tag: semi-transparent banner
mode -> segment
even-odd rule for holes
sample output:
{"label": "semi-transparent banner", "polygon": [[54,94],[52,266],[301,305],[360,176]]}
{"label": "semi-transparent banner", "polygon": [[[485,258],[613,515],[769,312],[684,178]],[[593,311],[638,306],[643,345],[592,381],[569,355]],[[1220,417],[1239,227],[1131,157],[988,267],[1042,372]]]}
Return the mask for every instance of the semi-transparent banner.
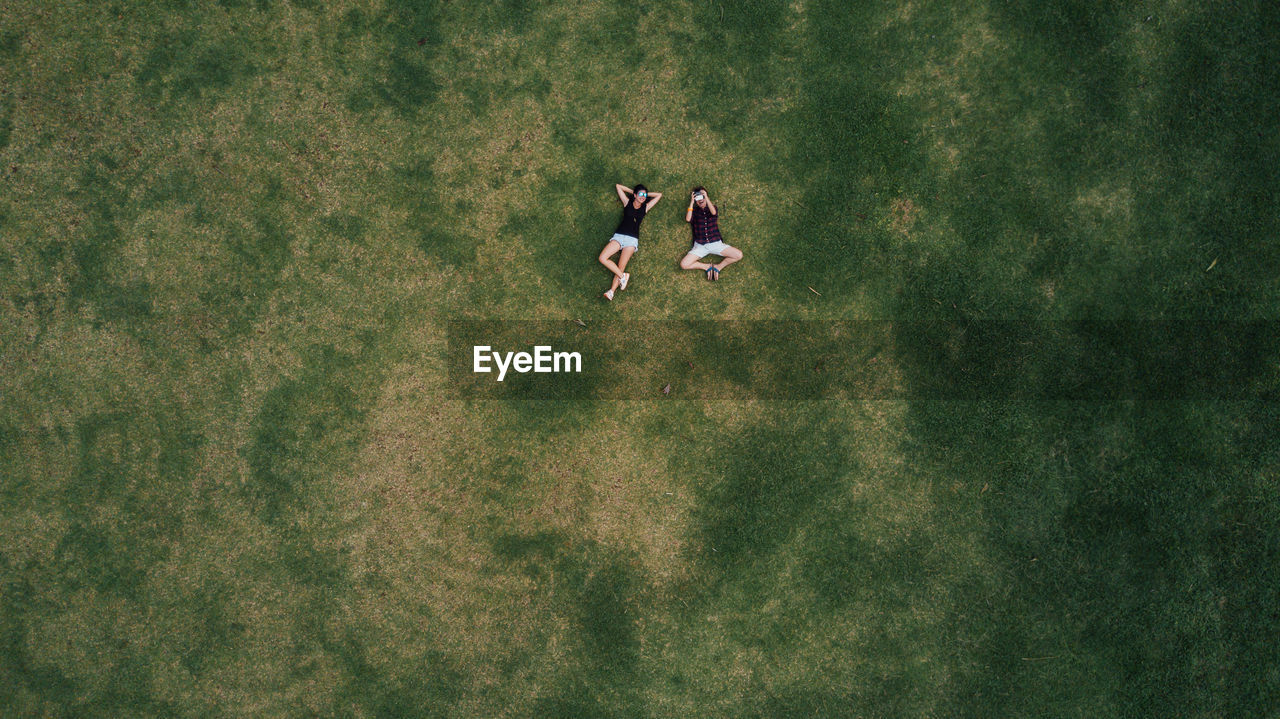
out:
{"label": "semi-transparent banner", "polygon": [[928,322],[868,321],[539,321],[461,320],[448,323],[449,381],[458,398],[491,399],[939,399],[1115,400],[1276,399],[1280,383],[1280,322],[1121,321],[1024,322],[1018,321]]}

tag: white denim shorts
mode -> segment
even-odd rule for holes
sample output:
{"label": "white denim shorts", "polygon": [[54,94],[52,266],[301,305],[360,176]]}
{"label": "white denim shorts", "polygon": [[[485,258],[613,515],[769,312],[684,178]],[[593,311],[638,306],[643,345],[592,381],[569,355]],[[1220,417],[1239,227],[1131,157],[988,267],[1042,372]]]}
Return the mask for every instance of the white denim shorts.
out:
{"label": "white denim shorts", "polygon": [[724,251],[731,246],[722,241],[717,241],[712,243],[700,244],[694,243],[691,248],[690,253],[700,259],[709,254],[724,256]]}
{"label": "white denim shorts", "polygon": [[638,250],[638,238],[622,234],[615,234],[611,237],[611,241],[616,241],[623,248],[630,247]]}

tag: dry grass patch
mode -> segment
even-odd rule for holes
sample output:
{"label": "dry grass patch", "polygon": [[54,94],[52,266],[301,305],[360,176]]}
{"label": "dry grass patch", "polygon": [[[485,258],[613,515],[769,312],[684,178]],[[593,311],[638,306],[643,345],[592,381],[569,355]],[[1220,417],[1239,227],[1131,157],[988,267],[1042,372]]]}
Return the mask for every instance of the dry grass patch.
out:
{"label": "dry grass patch", "polygon": [[968,136],[973,129],[975,101],[974,95],[984,92],[986,74],[990,72],[1008,49],[1007,42],[991,29],[985,10],[977,9],[955,20],[960,33],[956,49],[950,56],[926,60],[916,68],[908,67],[902,74],[897,95],[916,104],[922,116],[920,129],[925,136],[925,142],[940,178],[950,177],[960,168],[960,157],[968,151]]}
{"label": "dry grass patch", "polygon": [[1082,190],[1074,200],[1074,208],[1077,214],[1077,221],[1082,229],[1104,242],[1130,237],[1132,230],[1134,194],[1128,185],[1117,186],[1113,184],[1102,186],[1095,186]]}
{"label": "dry grass patch", "polygon": [[909,237],[917,219],[918,209],[914,202],[909,197],[900,197],[893,200],[890,207],[892,228],[903,237]]}

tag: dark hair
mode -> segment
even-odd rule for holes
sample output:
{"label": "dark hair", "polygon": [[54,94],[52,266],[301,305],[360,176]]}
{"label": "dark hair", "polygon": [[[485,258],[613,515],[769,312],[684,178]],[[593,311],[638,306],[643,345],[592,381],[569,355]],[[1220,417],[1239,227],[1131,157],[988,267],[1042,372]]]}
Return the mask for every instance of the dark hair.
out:
{"label": "dark hair", "polygon": [[647,188],[642,184],[638,184],[634,188],[632,193],[637,194],[642,191],[647,192]]}
{"label": "dark hair", "polygon": [[704,187],[700,185],[693,188],[692,188],[691,192],[696,193],[701,192],[705,193],[705,187]]}

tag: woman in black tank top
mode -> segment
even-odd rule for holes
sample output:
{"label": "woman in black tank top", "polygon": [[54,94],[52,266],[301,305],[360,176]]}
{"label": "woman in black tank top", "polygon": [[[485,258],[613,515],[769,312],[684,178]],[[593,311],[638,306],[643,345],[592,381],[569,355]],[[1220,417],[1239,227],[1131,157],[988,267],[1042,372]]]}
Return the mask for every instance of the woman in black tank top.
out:
{"label": "woman in black tank top", "polygon": [[[600,254],[598,260],[614,274],[610,289],[603,294],[607,300],[612,300],[616,291],[627,287],[630,275],[624,271],[631,256],[637,251],[640,225],[647,212],[661,199],[661,193],[649,193],[643,185],[637,185],[634,190],[617,183],[615,189],[624,206],[622,218],[614,234]],[[611,258],[620,251],[621,255],[616,265]]]}
{"label": "woman in black tank top", "polygon": [[643,202],[643,198],[624,205],[622,218],[615,232],[617,234],[638,239],[640,224],[646,214],[646,210],[644,206],[636,207],[636,203]]}

